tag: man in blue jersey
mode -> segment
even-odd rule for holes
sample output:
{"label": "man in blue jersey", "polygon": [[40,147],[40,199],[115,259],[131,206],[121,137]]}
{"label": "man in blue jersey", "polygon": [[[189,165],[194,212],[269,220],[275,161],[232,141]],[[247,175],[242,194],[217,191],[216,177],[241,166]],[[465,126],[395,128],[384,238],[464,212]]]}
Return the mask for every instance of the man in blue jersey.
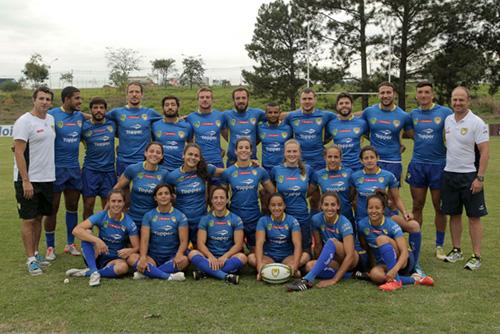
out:
{"label": "man in blue jersey", "polygon": [[262,149],[262,166],[269,174],[274,166],[277,166],[283,162],[283,156],[284,144],[292,135],[291,127],[283,122],[280,122],[280,117],[281,111],[280,107],[277,103],[271,102],[266,105],[265,117],[266,121],[259,122],[258,127],[258,137],[261,143]]}
{"label": "man in blue jersey", "polygon": [[365,109],[361,117],[367,122],[370,131],[369,138],[372,146],[376,149],[380,156],[379,165],[381,168],[389,171],[394,174],[399,182],[402,174],[401,151],[401,131],[405,131],[407,137],[412,137],[411,128],[411,120],[408,114],[400,108],[393,102],[396,95],[396,90],[394,84],[387,82],[381,82],[378,87],[378,95],[380,102]]}
{"label": "man in blue jersey", "polygon": [[144,96],[144,90],[142,84],[136,82],[128,83],[127,90],[127,105],[123,107],[113,109],[106,114],[106,118],[113,120],[117,126],[118,139],[120,140],[117,152],[116,171],[117,176],[121,175],[128,165],[143,161],[143,155],[146,147],[151,140],[151,134],[152,124],[162,118],[155,110],[141,106],[141,102]]}
{"label": "man in blue jersey", "polygon": [[414,136],[414,147],[412,159],[408,167],[408,172],[406,176],[406,181],[410,186],[413,203],[413,216],[422,226],[423,220],[422,212],[426,201],[427,190],[429,187],[435,213],[434,220],[436,231],[436,257],[443,260],[446,256],[445,252],[443,248],[446,225],[446,216],[441,213],[440,206],[440,191],[444,167],[446,163],[446,148],[444,142],[444,124],[447,117],[452,114],[451,109],[433,103],[434,94],[432,84],[427,81],[422,81],[417,84],[416,89],[416,99],[419,107],[410,112]]}
{"label": "man in blue jersey", "polygon": [[213,93],[211,89],[206,87],[202,87],[197,91],[198,111],[190,113],[186,120],[192,125],[194,136],[194,142],[200,146],[206,162],[214,165],[220,168],[224,167],[222,159],[223,153],[221,146],[221,132],[226,126],[223,113],[217,110],[212,110]]}
{"label": "man in blue jersey", "polygon": [[153,135],[154,141],[160,142],[163,146],[164,152],[163,166],[170,172],[182,165],[183,161],[182,157],[184,148],[186,143],[192,141],[193,131],[191,125],[184,120],[179,118],[180,100],[175,96],[165,96],[162,100],[162,105],[164,117],[162,120],[158,121],[153,124]]}
{"label": "man in blue jersey", "polygon": [[82,180],[83,185],[82,192],[84,203],[84,211],[83,216],[84,220],[93,214],[95,204],[95,200],[98,195],[101,199],[102,207],[106,207],[107,198],[108,194],[116,183],[115,160],[115,142],[116,124],[111,120],[105,118],[107,107],[107,103],[103,98],[95,97],[90,102],[91,119],[84,122],[82,132],[82,140],[86,148],[85,156],[82,171]]}
{"label": "man in blue jersey", "polygon": [[46,217],[44,222],[45,228],[47,248],[46,258],[51,261],[56,259],[55,250],[55,239],[56,219],[61,197],[61,193],[64,193],[66,214],[67,242],[63,252],[76,256],[81,255],[74,243],[74,238],[72,231],[78,222],[78,203],[82,186],[82,181],[79,160],[79,149],[82,131],[82,127],[85,120],[83,115],[80,111],[82,100],[79,89],[69,86],[63,89],[61,93],[62,102],[62,106],[48,111],[54,117],[56,134],[55,145],[55,154],[56,180],[54,183],[54,191],[52,215]]}
{"label": "man in blue jersey", "polygon": [[340,93],[337,97],[336,102],[337,118],[329,122],[327,126],[327,131],[332,137],[334,143],[342,149],[342,164],[346,167],[350,168],[354,171],[364,168],[359,159],[362,137],[367,135],[368,131],[368,125],[364,119],[354,116],[352,112],[353,103],[353,99],[351,95],[347,93]]}
{"label": "man in blue jersey", "polygon": [[[228,140],[227,159],[226,167],[233,165],[236,161],[235,148],[235,144],[238,138],[242,137],[246,137],[250,138],[253,147],[255,148],[257,144],[257,125],[264,117],[264,110],[249,107],[249,91],[243,87],[238,87],[232,93],[232,97],[234,104],[234,109],[224,111],[225,122],[229,131],[229,139],[225,135],[225,139]],[[252,155],[252,159],[256,159],[256,151],[255,149]]]}

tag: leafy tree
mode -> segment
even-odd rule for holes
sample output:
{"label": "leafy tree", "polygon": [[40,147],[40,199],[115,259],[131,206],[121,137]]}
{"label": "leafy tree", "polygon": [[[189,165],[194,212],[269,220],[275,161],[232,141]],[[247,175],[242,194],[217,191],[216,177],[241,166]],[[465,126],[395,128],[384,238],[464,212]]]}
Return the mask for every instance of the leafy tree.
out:
{"label": "leafy tree", "polygon": [[74,76],[72,69],[71,71],[61,73],[59,80],[62,82],[67,83],[70,85],[72,85],[73,84]]}
{"label": "leafy tree", "polygon": [[165,85],[165,87],[168,83],[168,75],[176,70],[174,66],[175,60],[171,58],[167,58],[163,59],[156,59],[150,62],[153,68],[153,72],[156,72],[160,78],[159,79],[159,84],[161,85]]}
{"label": "leafy tree", "polygon": [[127,84],[129,75],[133,71],[141,70],[140,66],[141,58],[138,51],[128,48],[119,48],[115,49],[111,47],[106,47],[106,58],[108,62],[108,68],[110,68],[110,74],[109,79],[115,86],[119,87],[123,87]]}
{"label": "leafy tree", "polygon": [[189,85],[191,90],[194,84],[201,84],[203,81],[205,70],[203,66],[204,64],[202,59],[197,57],[189,56],[191,57],[184,58],[182,62],[183,66],[183,71],[180,77],[180,83],[183,85]]}
{"label": "leafy tree", "polygon": [[[306,15],[294,3],[286,4],[283,0],[278,0],[267,4],[263,4],[259,9],[254,31],[252,42],[245,46],[250,58],[256,61],[258,65],[253,67],[253,72],[241,71],[246,82],[252,86],[256,95],[269,96],[281,102],[289,99],[291,110],[296,108],[296,93],[305,83],[304,74],[307,46],[307,38]],[[312,52],[317,51],[319,36],[315,25],[312,21],[310,25]]]}
{"label": "leafy tree", "polygon": [[44,81],[48,79],[49,75],[49,66],[43,63],[43,59],[41,55],[36,53],[31,56],[29,61],[26,63],[24,68],[22,72],[27,80],[31,82],[33,87],[40,86]]}

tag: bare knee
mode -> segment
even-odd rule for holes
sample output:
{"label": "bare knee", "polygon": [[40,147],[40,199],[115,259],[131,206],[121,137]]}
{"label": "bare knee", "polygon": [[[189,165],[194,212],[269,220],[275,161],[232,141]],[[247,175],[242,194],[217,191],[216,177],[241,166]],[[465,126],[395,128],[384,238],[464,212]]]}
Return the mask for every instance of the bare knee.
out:
{"label": "bare knee", "polygon": [[375,266],[370,270],[369,275],[370,278],[374,283],[379,284],[386,282],[385,275],[386,277],[385,272],[382,266]]}
{"label": "bare knee", "polygon": [[246,255],[242,253],[237,253],[237,254],[233,256],[237,258],[238,258],[238,259],[244,266],[247,263],[248,259]]}
{"label": "bare knee", "polygon": [[116,274],[122,276],[120,275],[125,275],[128,271],[129,267],[125,261],[124,260],[120,260],[120,261],[115,262],[114,267],[113,269]]}
{"label": "bare knee", "polygon": [[189,263],[190,263],[187,256],[182,256],[182,260],[177,263],[177,267],[179,270],[183,270],[188,267]]}
{"label": "bare knee", "polygon": [[316,260],[311,260],[306,263],[305,268],[306,272],[310,272],[314,266],[314,265],[316,262]]}
{"label": "bare knee", "polygon": [[195,250],[191,250],[188,255],[189,260],[191,261],[194,256],[198,255],[202,255],[199,251]]}

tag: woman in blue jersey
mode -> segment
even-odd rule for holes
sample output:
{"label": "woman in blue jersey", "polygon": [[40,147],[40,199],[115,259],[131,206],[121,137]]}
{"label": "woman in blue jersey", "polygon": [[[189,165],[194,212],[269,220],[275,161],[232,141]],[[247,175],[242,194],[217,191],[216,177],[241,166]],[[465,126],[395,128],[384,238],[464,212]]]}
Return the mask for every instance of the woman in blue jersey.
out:
{"label": "woman in blue jersey", "polygon": [[156,142],[152,142],[148,144],[144,153],[145,161],[128,166],[120,177],[113,189],[123,189],[132,183],[130,194],[130,205],[128,213],[134,221],[140,231],[141,224],[144,214],[154,208],[156,205],[152,195],[155,187],[163,182],[168,172],[164,169],[160,167],[163,160],[163,145]]}
{"label": "woman in blue jersey", "polygon": [[310,257],[308,253],[302,251],[302,238],[299,222],[292,216],[284,212],[286,207],[284,196],[279,193],[275,193],[269,197],[268,209],[272,213],[268,216],[264,216],[259,219],[256,232],[256,244],[254,252],[248,256],[248,263],[257,269],[257,280],[260,280],[260,271],[265,264],[274,263],[279,262],[287,265],[292,269],[292,274],[296,277],[300,277],[300,273],[299,268],[306,264]]}
{"label": "woman in blue jersey", "polygon": [[235,148],[235,152],[237,159],[236,163],[228,168],[222,173],[221,182],[224,185],[228,185],[231,191],[231,199],[230,210],[242,219],[247,245],[251,248],[255,246],[255,231],[258,220],[261,216],[259,204],[259,185],[263,186],[267,193],[274,193],[274,187],[267,172],[261,167],[254,166],[251,159],[253,147],[249,138],[245,137],[241,137],[236,141]]}
{"label": "woman in blue jersey", "polygon": [[233,284],[239,284],[239,276],[235,273],[241,269],[247,262],[247,257],[242,252],[244,239],[243,222],[238,216],[230,212],[227,208],[227,204],[229,199],[227,189],[221,186],[217,186],[211,189],[210,200],[212,211],[201,218],[198,231],[197,244],[197,250],[192,250],[189,254],[189,260],[199,269],[192,272],[194,279],[197,280],[207,275],[220,279]]}
{"label": "woman in blue jersey", "polygon": [[284,196],[286,207],[286,213],[291,215],[297,219],[301,227],[302,239],[302,247],[305,252],[311,252],[311,243],[310,214],[307,199],[310,194],[314,191],[314,186],[310,185],[313,173],[311,168],[303,163],[301,157],[301,150],[300,145],[296,139],[289,139],[284,146],[284,162],[280,165],[273,168],[271,172],[271,180],[276,186],[277,191]]}
{"label": "woman in blue jersey", "polygon": [[154,199],[157,203],[157,207],[144,215],[141,228],[140,254],[135,254],[129,257],[128,262],[133,268],[137,270],[134,274],[134,279],[141,279],[147,277],[160,279],[181,281],[185,279],[183,271],[189,265],[189,261],[185,253],[187,249],[188,239],[188,224],[186,216],[180,211],[174,208],[172,203],[173,193],[172,186],[165,184],[161,184],[156,186],[153,193]]}
{"label": "woman in blue jersey", "polygon": [[334,144],[324,149],[324,156],[326,168],[318,171],[314,171],[311,183],[315,188],[315,190],[319,188],[322,194],[328,191],[338,193],[341,201],[341,214],[354,223],[354,219],[350,197],[350,178],[353,171],[349,168],[342,165],[342,150],[339,146]]}
{"label": "woman in blue jersey", "polygon": [[[112,190],[108,196],[108,210],[102,211],[91,216],[75,227],[72,234],[81,240],[82,250],[84,259],[88,267],[87,269],[71,269],[66,272],[66,276],[81,277],[89,277],[89,286],[96,286],[100,284],[100,277],[112,278],[124,275],[128,272],[129,267],[126,262],[127,258],[137,253],[139,249],[139,242],[138,231],[133,221],[128,215],[123,212],[125,205],[125,196],[122,190]],[[100,231],[97,237],[91,231],[94,226],[97,226]]]}
{"label": "woman in blue jersey", "polygon": [[341,203],[340,198],[336,192],[327,191],[323,193],[320,200],[321,212],[312,217],[312,227],[315,244],[314,249],[314,253],[319,255],[317,259],[309,261],[306,265],[307,274],[303,278],[292,283],[287,286],[289,291],[301,291],[309,289],[313,287],[314,278],[319,278],[324,279],[316,287],[323,288],[333,285],[341,281],[345,277],[352,277],[352,271],[358,264],[359,256],[355,249],[355,239],[354,230],[350,221],[345,216],[338,214],[341,209]]}
{"label": "woman in blue jersey", "polygon": [[371,280],[379,285],[379,289],[385,291],[392,291],[401,288],[403,284],[416,284],[433,286],[433,279],[429,276],[421,276],[415,273],[415,250],[409,252],[407,243],[400,226],[389,217],[384,215],[385,210],[387,207],[388,196],[382,191],[376,191],[375,194],[370,195],[367,200],[367,210],[368,216],[358,221],[358,231],[361,244],[367,250],[373,266],[368,275]]}

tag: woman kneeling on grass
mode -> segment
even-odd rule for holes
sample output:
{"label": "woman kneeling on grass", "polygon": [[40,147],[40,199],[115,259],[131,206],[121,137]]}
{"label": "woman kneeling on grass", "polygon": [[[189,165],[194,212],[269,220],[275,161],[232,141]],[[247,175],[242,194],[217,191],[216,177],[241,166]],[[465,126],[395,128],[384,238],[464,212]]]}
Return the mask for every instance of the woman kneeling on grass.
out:
{"label": "woman kneeling on grass", "polygon": [[172,186],[165,184],[160,184],[154,189],[153,193],[154,199],[157,203],[157,207],[144,215],[141,228],[140,255],[136,254],[129,257],[128,262],[133,268],[137,270],[134,274],[134,279],[142,279],[146,277],[169,280],[182,281],[185,279],[183,271],[189,264],[188,258],[185,254],[188,243],[188,224],[186,216],[180,211],[174,208],[172,203],[173,191]]}
{"label": "woman kneeling on grass", "polygon": [[301,279],[292,283],[287,286],[288,291],[300,291],[311,289],[315,278],[325,279],[320,282],[317,287],[321,288],[336,284],[345,277],[352,277],[352,271],[357,265],[359,256],[355,249],[355,239],[352,225],[346,217],[338,214],[341,209],[340,203],[340,199],[336,192],[331,192],[327,191],[321,197],[320,204],[322,212],[317,214],[312,217],[312,223],[313,235],[315,242],[315,254],[319,254],[317,260],[309,261],[306,265],[306,270],[309,273]]}
{"label": "woman kneeling on grass", "polygon": [[283,196],[279,193],[274,193],[269,199],[268,208],[272,215],[261,217],[257,224],[255,253],[250,254],[248,257],[249,264],[257,269],[257,280],[260,280],[260,273],[262,268],[265,264],[276,263],[282,263],[290,267],[295,277],[300,277],[300,273],[299,268],[306,264],[310,257],[308,253],[302,251],[302,239],[300,226],[298,222],[293,216],[285,214],[286,205]]}
{"label": "woman kneeling on grass", "polygon": [[388,216],[384,216],[384,212],[387,207],[388,195],[382,191],[378,190],[374,194],[369,196],[367,200],[367,210],[368,216],[359,221],[357,226],[361,244],[367,250],[370,257],[375,264],[367,275],[374,282],[379,285],[379,289],[385,291],[392,291],[401,288],[403,284],[407,285],[412,284],[416,284],[433,286],[433,279],[429,276],[421,276],[415,272],[415,263],[414,251],[409,252],[407,243],[400,226],[396,223]]}
{"label": "woman kneeling on grass", "polygon": [[234,284],[239,284],[239,276],[234,274],[246,264],[248,258],[242,253],[244,238],[244,229],[242,220],[236,215],[232,213],[227,209],[228,197],[228,193],[227,189],[221,186],[215,186],[211,191],[209,199],[211,204],[212,210],[209,214],[202,217],[198,226],[197,247],[198,250],[192,250],[189,254],[189,260],[199,269],[192,272],[194,279],[197,280],[208,275],[225,281]]}
{"label": "woman kneeling on grass", "polygon": [[[87,269],[71,269],[66,272],[66,276],[81,277],[90,277],[89,282],[89,286],[96,286],[100,284],[100,277],[112,278],[121,276],[127,273],[129,268],[125,259],[138,252],[139,248],[139,243],[138,232],[135,224],[131,218],[123,212],[125,204],[125,196],[122,190],[112,190],[108,196],[109,210],[103,211],[93,215],[75,227],[72,233],[83,242],[81,243],[84,259],[88,267]],[[94,225],[99,228],[98,237],[94,236],[91,231]],[[131,247],[127,248],[128,240],[130,240]]]}

